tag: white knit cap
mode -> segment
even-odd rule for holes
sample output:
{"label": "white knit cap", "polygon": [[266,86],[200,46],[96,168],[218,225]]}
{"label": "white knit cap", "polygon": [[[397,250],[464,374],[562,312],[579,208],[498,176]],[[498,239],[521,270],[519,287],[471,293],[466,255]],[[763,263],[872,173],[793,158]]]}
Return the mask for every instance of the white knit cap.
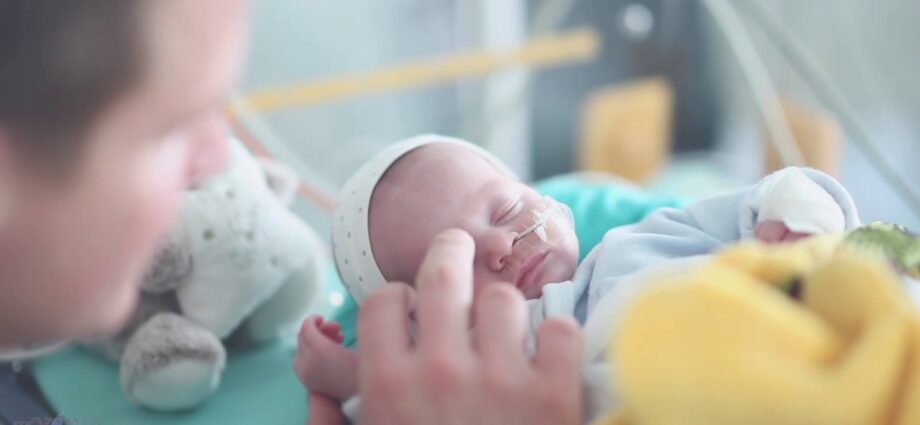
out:
{"label": "white knit cap", "polygon": [[359,304],[375,289],[387,283],[373,255],[370,241],[368,212],[372,195],[382,175],[398,160],[418,147],[434,143],[449,143],[468,147],[481,155],[500,170],[511,176],[516,175],[490,153],[475,145],[459,139],[436,135],[422,135],[401,141],[387,147],[362,166],[345,184],[339,194],[333,216],[332,239],[334,257],[336,265],[345,287]]}

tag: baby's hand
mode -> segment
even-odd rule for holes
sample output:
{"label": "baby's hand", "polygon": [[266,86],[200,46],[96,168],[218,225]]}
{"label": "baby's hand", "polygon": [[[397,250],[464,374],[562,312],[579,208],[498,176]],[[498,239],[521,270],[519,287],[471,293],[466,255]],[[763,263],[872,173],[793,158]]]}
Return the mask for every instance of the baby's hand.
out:
{"label": "baby's hand", "polygon": [[846,220],[842,209],[830,193],[800,170],[795,168],[788,168],[776,173],[765,188],[760,201],[758,219],[755,228],[755,235],[759,240],[769,243],[788,242],[812,235],[844,231],[846,226]]}
{"label": "baby's hand", "polygon": [[777,221],[765,221],[757,224],[755,230],[755,235],[757,239],[764,243],[771,244],[793,242],[811,236],[811,234],[791,231],[783,222]]}
{"label": "baby's hand", "polygon": [[332,321],[325,321],[321,316],[311,316],[303,322],[298,338],[297,351],[293,366],[299,378],[309,391],[322,394],[338,401],[344,401],[357,393],[357,377],[356,373],[357,361],[356,354],[341,345],[344,338],[339,323]]}

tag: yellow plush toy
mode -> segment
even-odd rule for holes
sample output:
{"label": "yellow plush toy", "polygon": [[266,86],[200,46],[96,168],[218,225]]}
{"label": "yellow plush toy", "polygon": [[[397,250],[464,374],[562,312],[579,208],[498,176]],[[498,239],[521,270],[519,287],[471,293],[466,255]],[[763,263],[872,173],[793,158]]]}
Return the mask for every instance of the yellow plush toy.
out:
{"label": "yellow plush toy", "polygon": [[[616,385],[622,393],[623,403],[619,411],[598,421],[604,424],[653,425],[757,425],[822,425],[875,424],[920,425],[920,320],[903,288],[904,284],[887,258],[865,248],[866,230],[846,236],[812,238],[793,245],[771,246],[744,244],[727,249],[697,271],[663,282],[638,297],[626,312],[608,356],[617,369]],[[869,232],[878,230],[878,225],[866,228]]]}

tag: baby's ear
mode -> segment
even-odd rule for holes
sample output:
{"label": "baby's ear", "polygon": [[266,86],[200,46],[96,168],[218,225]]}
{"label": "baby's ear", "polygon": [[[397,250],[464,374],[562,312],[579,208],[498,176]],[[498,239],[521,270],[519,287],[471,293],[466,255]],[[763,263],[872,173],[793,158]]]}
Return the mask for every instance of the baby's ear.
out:
{"label": "baby's ear", "polygon": [[258,157],[258,162],[264,174],[266,181],[268,187],[285,206],[289,206],[293,201],[300,183],[299,177],[293,169],[279,161],[263,157]]}

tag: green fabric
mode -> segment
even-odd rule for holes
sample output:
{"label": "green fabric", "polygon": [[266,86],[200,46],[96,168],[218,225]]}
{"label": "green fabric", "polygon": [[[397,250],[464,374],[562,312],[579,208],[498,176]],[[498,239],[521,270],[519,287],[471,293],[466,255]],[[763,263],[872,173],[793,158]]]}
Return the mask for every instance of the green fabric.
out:
{"label": "green fabric", "polygon": [[[296,348],[294,336],[268,345],[246,350],[228,350],[228,359],[219,389],[208,401],[199,407],[185,412],[169,413],[156,412],[136,406],[126,399],[120,388],[117,366],[88,351],[78,348],[71,348],[34,362],[33,369],[37,380],[47,398],[60,414],[69,418],[87,418],[88,423],[145,425],[276,424],[303,424],[307,416],[306,391],[293,373],[291,365]],[[357,306],[348,296],[333,268],[330,266],[322,303],[316,313],[335,318],[343,323],[347,343],[353,343]]]}
{"label": "green fabric", "polygon": [[682,207],[686,201],[676,197],[655,195],[640,188],[616,181],[600,179],[588,179],[576,173],[547,179],[536,183],[535,187],[539,192],[548,195],[569,206],[573,212],[580,249],[580,259],[584,258],[591,249],[600,242],[607,231],[612,228],[637,222],[656,209],[664,207]]}
{"label": "green fabric", "polygon": [[306,392],[292,371],[291,364],[294,351],[292,344],[280,342],[268,346],[242,352],[231,352],[218,392],[199,408],[179,413],[161,413],[141,408],[128,402],[120,389],[117,366],[81,349],[70,349],[37,362],[34,367],[35,375],[47,397],[61,415],[70,418],[87,418],[87,423],[144,425],[211,424],[304,424],[307,412]]}

